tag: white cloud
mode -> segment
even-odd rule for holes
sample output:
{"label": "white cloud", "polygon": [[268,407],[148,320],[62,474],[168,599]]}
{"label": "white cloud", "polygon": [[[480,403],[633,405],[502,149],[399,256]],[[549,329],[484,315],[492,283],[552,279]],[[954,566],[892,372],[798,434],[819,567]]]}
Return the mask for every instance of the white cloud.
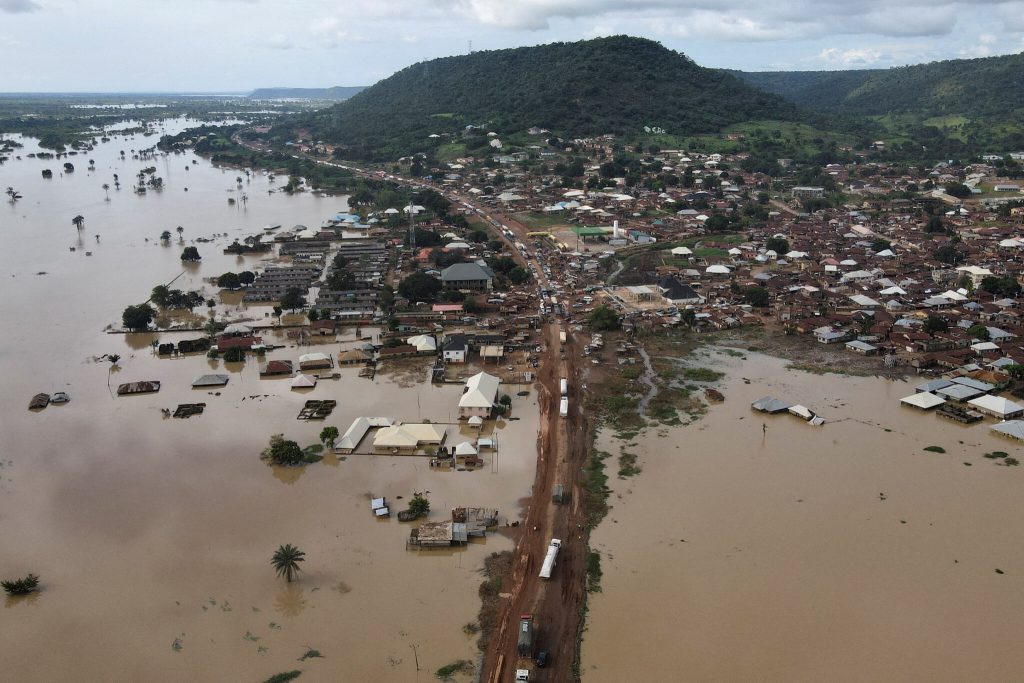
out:
{"label": "white cloud", "polygon": [[868,48],[862,48],[842,50],[835,48],[826,48],[819,53],[818,58],[826,64],[847,68],[858,68],[873,65],[887,59],[887,55],[880,50]]}
{"label": "white cloud", "polygon": [[21,13],[32,12],[41,9],[40,5],[32,0],[0,0],[0,11],[8,13]]}
{"label": "white cloud", "polygon": [[15,47],[21,45],[20,41],[13,36],[5,34],[0,34],[0,47]]}
{"label": "white cloud", "polygon": [[551,28],[553,21],[587,19],[599,22],[604,19],[644,20],[672,35],[689,38],[705,37],[736,41],[792,40],[819,38],[839,34],[870,34],[896,37],[949,35],[961,18],[994,11],[998,7],[1008,18],[1020,16],[1012,9],[1024,5],[1021,0],[819,0],[791,0],[785,3],[760,0],[734,0],[726,4],[716,0],[430,0],[435,8],[464,16],[482,25],[511,30],[539,31]]}

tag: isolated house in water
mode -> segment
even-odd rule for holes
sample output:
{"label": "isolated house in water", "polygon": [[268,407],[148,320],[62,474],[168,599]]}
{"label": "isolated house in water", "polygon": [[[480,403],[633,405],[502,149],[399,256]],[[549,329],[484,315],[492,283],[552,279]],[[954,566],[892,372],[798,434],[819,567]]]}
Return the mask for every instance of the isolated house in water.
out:
{"label": "isolated house in water", "polygon": [[482,372],[469,378],[466,382],[466,389],[459,402],[459,417],[465,417],[479,416],[486,418],[491,416],[500,382],[499,378]]}

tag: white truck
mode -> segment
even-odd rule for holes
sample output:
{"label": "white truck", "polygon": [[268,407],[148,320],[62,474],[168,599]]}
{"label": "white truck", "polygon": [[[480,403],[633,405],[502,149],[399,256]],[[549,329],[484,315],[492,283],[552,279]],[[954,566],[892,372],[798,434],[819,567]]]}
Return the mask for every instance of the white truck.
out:
{"label": "white truck", "polygon": [[567,378],[560,378],[560,395],[563,397],[567,397],[568,393],[568,382]]}
{"label": "white truck", "polygon": [[553,570],[555,566],[557,557],[561,544],[561,540],[557,539],[552,539],[548,547],[547,552],[539,576],[544,579],[550,579]]}
{"label": "white truck", "polygon": [[567,339],[567,336],[565,331],[564,330],[560,330],[559,335],[559,339],[562,344],[566,343]]}
{"label": "white truck", "polygon": [[516,671],[515,680],[517,683],[529,681],[529,670],[525,669],[517,669]]}
{"label": "white truck", "polygon": [[561,397],[560,402],[559,413],[560,417],[566,418],[568,415],[569,405],[567,397]]}

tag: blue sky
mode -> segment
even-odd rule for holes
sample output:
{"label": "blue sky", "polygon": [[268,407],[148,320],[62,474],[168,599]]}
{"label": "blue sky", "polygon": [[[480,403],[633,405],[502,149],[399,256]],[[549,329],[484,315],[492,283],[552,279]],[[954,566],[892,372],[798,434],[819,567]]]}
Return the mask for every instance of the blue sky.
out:
{"label": "blue sky", "polygon": [[471,40],[474,51],[623,34],[655,39],[706,66],[759,70],[878,68],[944,59],[1016,53],[1024,50],[1024,0],[790,0],[772,3],[760,0],[523,0],[254,0],[0,0],[0,91],[239,91],[261,86],[368,85],[418,60],[467,53]]}

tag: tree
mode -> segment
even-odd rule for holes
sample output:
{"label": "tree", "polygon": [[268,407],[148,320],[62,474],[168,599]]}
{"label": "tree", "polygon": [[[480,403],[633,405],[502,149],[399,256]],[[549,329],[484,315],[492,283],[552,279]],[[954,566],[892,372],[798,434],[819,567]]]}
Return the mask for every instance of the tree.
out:
{"label": "tree", "polygon": [[990,333],[987,327],[981,323],[977,323],[968,328],[967,333],[971,336],[982,341],[989,341],[991,337]]}
{"label": "tree", "polygon": [[766,249],[774,251],[780,255],[788,253],[790,249],[788,241],[783,238],[773,237],[767,240],[765,244]]}
{"label": "tree", "polygon": [[926,225],[926,232],[931,234],[938,233],[942,233],[946,231],[946,228],[940,216],[934,215],[929,218],[929,219]]}
{"label": "tree", "polygon": [[170,297],[170,289],[165,285],[157,285],[152,289],[150,300],[159,307],[163,308],[168,304]]}
{"label": "tree", "polygon": [[168,230],[164,230],[161,234],[159,239],[163,242],[169,242],[171,238],[171,232]]}
{"label": "tree", "polygon": [[288,289],[282,297],[280,303],[282,308],[291,310],[293,311],[302,308],[306,303],[305,298],[301,290],[293,287]]}
{"label": "tree", "polygon": [[749,305],[757,307],[767,307],[770,301],[770,293],[766,288],[758,286],[750,286],[745,289],[743,293],[744,299]]}
{"label": "tree", "polygon": [[597,331],[614,330],[619,328],[621,324],[619,315],[612,309],[603,304],[596,307],[587,318],[592,330]]}
{"label": "tree", "polygon": [[305,553],[289,543],[279,547],[273,554],[271,562],[275,570],[278,577],[284,577],[288,582],[292,582],[296,576],[301,571],[299,564],[303,562],[305,558]]}
{"label": "tree", "polygon": [[80,231],[83,229],[85,220],[82,215],[76,215],[71,221],[74,226]]}
{"label": "tree", "polygon": [[241,281],[238,274],[231,272],[227,272],[218,277],[217,284],[220,288],[230,289],[238,289],[241,285]]}
{"label": "tree", "polygon": [[244,362],[246,356],[245,351],[243,348],[236,346],[232,346],[226,350],[223,357],[224,357],[225,362]]}
{"label": "tree", "polygon": [[350,271],[345,268],[334,268],[325,280],[326,289],[336,291],[346,291],[355,288],[355,277]]}
{"label": "tree", "polygon": [[934,251],[934,257],[940,262],[952,265],[962,262],[964,258],[964,254],[951,245],[945,245]]}
{"label": "tree", "polygon": [[943,332],[948,331],[949,326],[947,321],[941,318],[933,316],[929,316],[926,320],[923,325],[924,332],[931,334],[935,332]]}
{"label": "tree", "polygon": [[110,363],[112,367],[116,366],[120,359],[120,355],[115,353],[116,354],[107,354],[107,359]]}
{"label": "tree", "polygon": [[954,197],[962,199],[972,196],[972,190],[967,186],[961,183],[954,182],[952,183],[947,183],[944,187],[944,192]]}
{"label": "tree", "polygon": [[723,215],[717,214],[708,218],[704,223],[705,229],[709,232],[720,232],[728,230],[730,224],[728,218]]}
{"label": "tree", "polygon": [[255,274],[251,271],[243,271],[238,274],[240,284],[245,285],[249,285],[253,283],[256,278]]}
{"label": "tree", "polygon": [[432,302],[442,288],[441,282],[437,279],[429,275],[422,271],[416,271],[404,279],[399,283],[398,290],[400,295],[412,302],[422,301],[423,302]]}
{"label": "tree", "polygon": [[39,577],[30,573],[25,577],[11,581],[0,581],[0,585],[7,594],[14,596],[26,595],[38,591]]}
{"label": "tree", "polygon": [[408,505],[408,510],[416,516],[421,517],[427,515],[430,509],[430,504],[428,499],[419,492],[414,492],[413,496]]}
{"label": "tree", "polygon": [[146,303],[134,306],[129,306],[124,309],[122,316],[122,321],[125,328],[136,331],[147,329],[154,317],[155,313],[154,309]]}
{"label": "tree", "polygon": [[110,185],[106,183],[102,184],[103,185],[101,186],[104,191],[106,200],[109,201],[109,191]]}
{"label": "tree", "polygon": [[339,431],[337,427],[331,426],[327,426],[322,429],[319,436],[321,442],[326,446],[333,447],[339,435]]}
{"label": "tree", "polygon": [[873,241],[871,247],[872,251],[877,253],[891,248],[891,241],[884,239],[880,238]]}
{"label": "tree", "polygon": [[193,246],[186,246],[183,251],[180,258],[183,261],[193,262],[201,260],[197,247]]}
{"label": "tree", "polygon": [[269,445],[261,454],[261,458],[269,461],[271,465],[284,466],[296,466],[304,464],[304,455],[302,450],[295,441],[284,439],[282,434],[276,434],[271,436]]}
{"label": "tree", "polygon": [[985,276],[981,283],[981,289],[994,295],[1001,295],[1005,297],[1016,297],[1021,292],[1021,286],[1017,280],[1011,276],[1000,277],[994,276]]}

